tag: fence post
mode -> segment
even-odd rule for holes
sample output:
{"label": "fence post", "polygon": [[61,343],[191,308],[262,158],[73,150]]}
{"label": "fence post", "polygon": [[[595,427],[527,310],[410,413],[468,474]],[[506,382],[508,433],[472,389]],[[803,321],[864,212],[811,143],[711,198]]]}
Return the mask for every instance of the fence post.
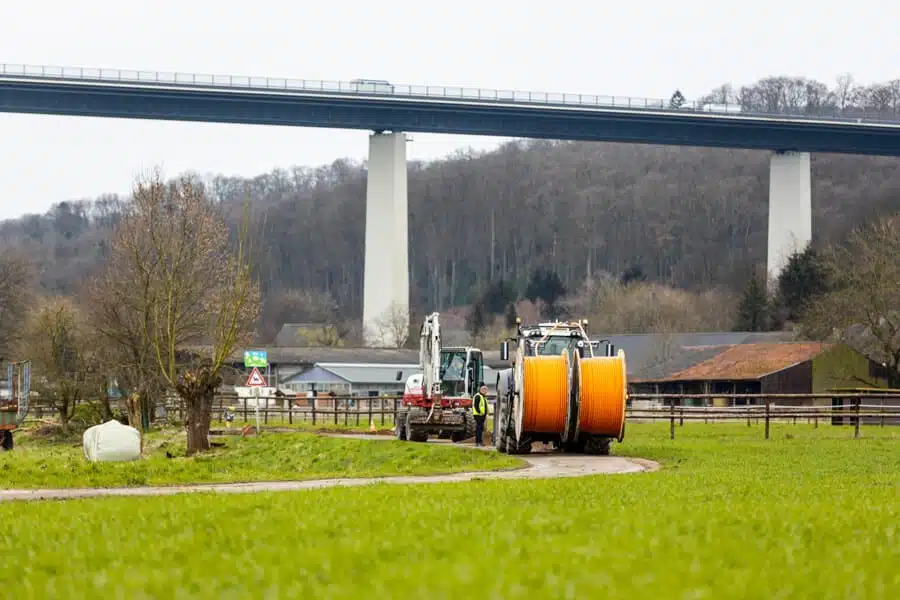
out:
{"label": "fence post", "polygon": [[674,399],[670,399],[670,439],[675,440],[675,403]]}
{"label": "fence post", "polygon": [[885,409],[884,398],[881,399],[880,418],[880,425],[883,429],[884,426],[885,420]]}
{"label": "fence post", "polygon": [[316,423],[316,413],[317,397],[314,395],[312,398],[312,423],[315,427]]}
{"label": "fence post", "polygon": [[860,424],[861,419],[860,418],[861,398],[857,397],[855,400],[855,414],[856,412],[855,423],[854,438],[857,439],[859,438]]}
{"label": "fence post", "polygon": [[247,421],[247,399],[246,396],[243,400],[243,420],[245,424]]}
{"label": "fence post", "polygon": [[770,400],[767,398],[765,406],[765,439],[769,440],[770,436]]}
{"label": "fence post", "polygon": [[370,424],[373,424],[373,419],[372,402],[373,398],[369,395],[368,402],[368,415]]}

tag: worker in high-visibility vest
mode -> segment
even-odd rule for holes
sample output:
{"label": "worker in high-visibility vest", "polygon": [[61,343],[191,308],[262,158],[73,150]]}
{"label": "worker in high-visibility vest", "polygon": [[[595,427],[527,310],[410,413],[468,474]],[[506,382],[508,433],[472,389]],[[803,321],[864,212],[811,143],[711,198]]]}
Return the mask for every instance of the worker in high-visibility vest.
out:
{"label": "worker in high-visibility vest", "polygon": [[472,411],[475,422],[475,446],[483,446],[483,439],[484,425],[486,420],[488,404],[487,401],[487,394],[488,390],[487,386],[482,385],[479,391],[473,398]]}

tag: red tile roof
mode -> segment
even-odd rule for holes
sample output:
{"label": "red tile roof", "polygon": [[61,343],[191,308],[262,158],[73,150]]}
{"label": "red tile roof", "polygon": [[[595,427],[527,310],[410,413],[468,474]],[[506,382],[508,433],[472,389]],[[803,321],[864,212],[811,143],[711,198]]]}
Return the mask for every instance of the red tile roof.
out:
{"label": "red tile roof", "polygon": [[715,356],[690,367],[672,374],[665,380],[755,380],[767,374],[779,371],[796,364],[807,361],[830,347],[830,344],[818,342],[785,342],[775,343],[739,344],[725,347],[723,351]]}

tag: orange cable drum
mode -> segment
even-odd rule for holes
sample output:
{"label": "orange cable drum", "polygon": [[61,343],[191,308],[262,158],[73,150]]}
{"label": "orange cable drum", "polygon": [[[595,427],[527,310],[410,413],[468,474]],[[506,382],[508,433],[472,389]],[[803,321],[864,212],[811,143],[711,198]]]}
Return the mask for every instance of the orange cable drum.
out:
{"label": "orange cable drum", "polygon": [[568,371],[568,356],[563,354],[558,356],[545,356],[525,357],[523,363],[523,385],[524,389],[523,402],[523,431],[554,433],[562,432],[566,424],[569,392]]}
{"label": "orange cable drum", "polygon": [[580,361],[580,398],[579,427],[582,432],[613,437],[621,437],[625,419],[626,395],[626,374],[624,356],[621,354],[615,357],[601,357],[585,358]]}

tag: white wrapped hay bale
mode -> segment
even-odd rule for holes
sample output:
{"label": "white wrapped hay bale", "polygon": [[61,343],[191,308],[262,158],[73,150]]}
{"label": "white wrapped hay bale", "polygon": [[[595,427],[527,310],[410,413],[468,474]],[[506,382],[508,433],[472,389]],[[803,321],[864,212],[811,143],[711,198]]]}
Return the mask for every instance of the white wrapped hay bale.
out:
{"label": "white wrapped hay bale", "polygon": [[90,462],[121,462],[139,460],[141,453],[141,437],[137,429],[124,425],[116,420],[111,420],[105,423],[91,427],[84,432],[83,439],[83,448],[85,456]]}

